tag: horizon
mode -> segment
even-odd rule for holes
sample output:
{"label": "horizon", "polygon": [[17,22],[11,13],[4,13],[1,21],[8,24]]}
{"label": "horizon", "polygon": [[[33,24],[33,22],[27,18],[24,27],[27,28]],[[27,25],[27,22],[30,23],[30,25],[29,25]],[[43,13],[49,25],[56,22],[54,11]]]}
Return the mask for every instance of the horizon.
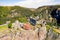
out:
{"label": "horizon", "polygon": [[[12,5],[8,6],[4,5],[6,6],[2,5],[0,6],[8,7],[19,6],[20,7],[27,8],[29,7],[25,7],[17,5],[13,5],[11,6]],[[40,7],[49,6],[60,6],[58,5],[42,5],[44,6],[40,6],[36,8],[32,8],[32,9],[36,9]]]}
{"label": "horizon", "polygon": [[0,0],[0,6],[19,6],[29,8],[37,8],[42,6],[46,6],[47,4],[47,6],[52,5],[60,5],[60,0]]}

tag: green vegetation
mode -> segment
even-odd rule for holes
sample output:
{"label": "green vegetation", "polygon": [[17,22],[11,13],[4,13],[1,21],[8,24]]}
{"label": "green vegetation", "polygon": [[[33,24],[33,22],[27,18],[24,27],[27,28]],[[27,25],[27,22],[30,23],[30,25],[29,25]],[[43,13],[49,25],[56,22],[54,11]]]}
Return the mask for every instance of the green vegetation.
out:
{"label": "green vegetation", "polygon": [[[36,9],[31,9],[18,6],[0,6],[0,25],[3,24],[7,23],[5,22],[7,21],[11,21],[12,23],[16,21],[14,20],[19,20],[21,22],[25,22],[23,23],[27,22],[27,17],[33,16],[34,17],[39,16],[41,20],[42,19],[45,19],[47,23],[47,29],[48,31],[49,27],[56,26],[56,23],[55,19],[53,23],[52,20],[50,23],[49,19],[49,15],[52,16],[50,14],[52,10],[56,8],[60,8],[60,6],[58,5],[56,6],[46,6],[40,7]],[[11,25],[13,24],[9,23],[8,27],[11,28]],[[33,11],[32,12],[32,10],[33,10]],[[2,28],[1,27],[1,29],[2,29]]]}
{"label": "green vegetation", "polygon": [[12,24],[11,21],[8,25],[8,29],[9,27],[11,30],[12,26]]}
{"label": "green vegetation", "polygon": [[[34,16],[39,16],[41,20],[43,18],[47,20],[48,22],[49,18],[49,15],[53,9],[58,8],[60,8],[60,6],[58,5],[56,6],[46,6],[40,7],[36,9],[31,8],[33,9],[31,9],[18,6],[0,6],[0,24],[3,24],[7,22],[5,21],[10,21],[15,22],[13,21],[18,20],[22,22],[27,22],[26,18],[31,16],[36,17]],[[54,23],[53,25],[55,25]]]}
{"label": "green vegetation", "polygon": [[[13,21],[18,20],[22,22],[22,21],[24,22],[28,21],[26,19],[26,17],[30,17],[30,16],[35,14],[36,13],[27,8],[16,6],[0,6],[0,24],[3,24],[7,22],[5,21],[10,21],[15,22]],[[22,19],[23,17],[23,21]]]}
{"label": "green vegetation", "polygon": [[7,25],[4,25],[0,26],[0,32],[4,31],[8,29]]}
{"label": "green vegetation", "polygon": [[46,29],[47,31],[51,28],[50,27],[49,25],[46,25]]}

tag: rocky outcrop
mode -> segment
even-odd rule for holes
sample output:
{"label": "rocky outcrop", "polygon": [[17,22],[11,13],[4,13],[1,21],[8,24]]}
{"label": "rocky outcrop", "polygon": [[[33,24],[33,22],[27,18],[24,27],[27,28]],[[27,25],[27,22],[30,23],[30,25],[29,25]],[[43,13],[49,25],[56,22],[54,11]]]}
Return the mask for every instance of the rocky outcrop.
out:
{"label": "rocky outcrop", "polygon": [[52,31],[52,28],[50,28],[48,32],[46,31],[45,27],[40,27],[42,28],[38,28],[34,30],[24,30],[16,31],[10,30],[10,32],[6,32],[6,30],[4,35],[4,33],[0,33],[0,40],[60,40],[60,34],[56,33]]}
{"label": "rocky outcrop", "polygon": [[52,31],[52,29],[51,27],[47,33],[46,40],[60,40],[60,34]]}

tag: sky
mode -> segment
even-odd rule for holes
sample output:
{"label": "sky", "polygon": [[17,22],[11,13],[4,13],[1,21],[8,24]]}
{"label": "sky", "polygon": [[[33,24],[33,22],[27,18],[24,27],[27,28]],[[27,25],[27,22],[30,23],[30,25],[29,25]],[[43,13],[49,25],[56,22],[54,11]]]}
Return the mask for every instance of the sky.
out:
{"label": "sky", "polygon": [[50,5],[60,5],[60,0],[0,0],[0,6],[20,6],[30,8],[37,8],[41,6]]}

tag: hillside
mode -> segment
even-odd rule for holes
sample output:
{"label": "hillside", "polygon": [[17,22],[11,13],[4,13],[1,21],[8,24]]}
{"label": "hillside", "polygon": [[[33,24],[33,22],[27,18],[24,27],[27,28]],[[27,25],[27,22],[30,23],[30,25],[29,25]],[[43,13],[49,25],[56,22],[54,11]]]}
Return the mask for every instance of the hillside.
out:
{"label": "hillside", "polygon": [[[0,24],[6,23],[5,22],[10,20],[13,21],[16,19],[22,18],[25,17],[25,19],[28,17],[32,16],[33,17],[39,16],[41,20],[41,18],[43,18],[47,20],[47,22],[49,18],[47,17],[51,16],[51,12],[55,9],[56,9],[60,8],[60,5],[53,5],[55,6],[52,5],[50,6],[43,6],[36,9],[32,8],[26,8],[18,6],[0,6]],[[5,20],[5,21],[4,22],[4,20]],[[3,21],[3,22],[2,23],[2,21]]]}
{"label": "hillside", "polygon": [[[43,6],[36,9],[36,13],[37,13],[37,15],[40,15],[40,18],[43,18],[46,19],[48,22],[49,18],[51,18],[52,16],[53,20],[54,20],[54,22],[55,22],[57,23],[60,24],[60,21],[59,21],[60,19],[59,17],[60,17],[59,13],[60,14],[60,5]],[[59,16],[57,16],[58,14]],[[57,22],[56,22],[57,19]],[[56,20],[55,19],[56,19]]]}
{"label": "hillside", "polygon": [[25,17],[23,18],[29,17],[35,13],[36,12],[34,12],[27,8],[16,6],[0,6],[0,24],[6,23],[5,22],[10,20],[14,21],[16,19],[22,18]]}
{"label": "hillside", "polygon": [[51,12],[55,9],[56,9],[60,8],[60,5],[52,5],[50,6],[43,6],[36,9],[36,10],[38,13],[42,13],[43,15],[47,13],[47,14],[51,14]]}
{"label": "hillside", "polygon": [[[42,39],[47,40],[60,40],[60,24],[59,26],[60,22],[60,10],[59,12],[60,8],[60,5],[55,5],[53,6],[43,6],[36,9],[32,8],[26,8],[18,6],[0,6],[0,40],[44,40]],[[34,21],[36,21],[36,22],[35,26],[31,24],[30,25],[30,20],[28,23],[27,18],[28,18],[31,17],[35,19],[36,19],[36,17],[40,19]],[[30,29],[25,29],[28,28]],[[10,23],[9,24],[9,22],[10,22]],[[58,24],[58,22],[59,22],[59,23]],[[26,27],[26,25],[27,25],[27,26]],[[28,26],[30,27],[27,27]]]}

